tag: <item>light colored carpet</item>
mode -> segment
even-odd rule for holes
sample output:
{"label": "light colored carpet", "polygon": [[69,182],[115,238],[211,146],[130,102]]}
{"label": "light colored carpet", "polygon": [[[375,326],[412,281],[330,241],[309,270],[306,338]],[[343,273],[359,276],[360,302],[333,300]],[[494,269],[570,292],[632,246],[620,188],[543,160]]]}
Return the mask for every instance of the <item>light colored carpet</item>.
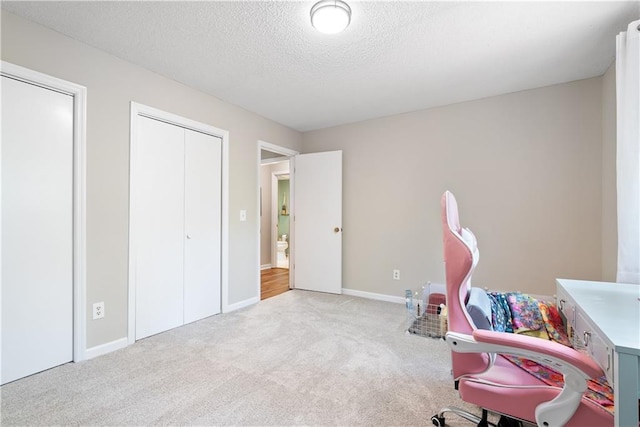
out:
{"label": "light colored carpet", "polygon": [[[86,362],[67,364],[0,387],[2,425],[396,425],[431,425],[430,419],[441,407],[452,404],[465,407],[458,397],[450,377],[449,351],[443,340],[405,334],[406,320],[403,305],[351,297],[300,291],[291,291],[242,310],[212,317],[139,341],[135,345]],[[446,424],[453,426],[472,426],[469,422],[450,414]],[[466,407],[477,414],[477,408]]]}

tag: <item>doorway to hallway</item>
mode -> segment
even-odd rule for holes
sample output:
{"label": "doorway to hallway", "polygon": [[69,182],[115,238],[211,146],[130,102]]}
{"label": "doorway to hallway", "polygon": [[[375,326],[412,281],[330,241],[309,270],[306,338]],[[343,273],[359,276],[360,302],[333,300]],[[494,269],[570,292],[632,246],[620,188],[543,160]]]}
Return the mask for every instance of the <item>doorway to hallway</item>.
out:
{"label": "doorway to hallway", "polygon": [[[301,154],[289,149],[262,141],[258,141],[258,176],[257,183],[259,211],[258,243],[257,247],[260,270],[289,266],[289,289],[301,289],[338,294],[342,293],[342,151],[335,151]],[[268,212],[273,212],[274,205],[265,206],[271,195],[265,194],[269,186],[262,180],[264,165],[269,163],[284,163],[289,169],[289,193],[287,198],[278,196],[277,203],[278,211],[269,218]],[[283,211],[291,220],[288,235],[280,235],[280,229],[270,236],[274,221]],[[284,250],[282,259],[283,263],[279,264],[277,255],[280,250]],[[261,287],[260,274],[257,278],[259,292]],[[271,252],[270,257],[266,256],[266,249]]]}
{"label": "doorway to hallway", "polygon": [[261,300],[286,292],[293,287],[289,268],[293,266],[293,231],[290,227],[290,216],[292,204],[292,181],[290,177],[291,168],[290,160],[297,152],[259,140],[258,149],[259,189],[259,256],[260,276],[260,296]]}

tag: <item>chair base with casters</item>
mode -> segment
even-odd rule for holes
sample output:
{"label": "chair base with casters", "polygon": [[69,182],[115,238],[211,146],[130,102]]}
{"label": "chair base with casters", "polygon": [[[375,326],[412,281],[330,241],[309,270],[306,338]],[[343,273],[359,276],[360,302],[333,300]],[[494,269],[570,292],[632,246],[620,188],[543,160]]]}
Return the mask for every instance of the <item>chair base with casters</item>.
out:
{"label": "chair base with casters", "polygon": [[[501,427],[520,426],[524,422],[537,424],[544,427],[568,426],[612,426],[614,422],[613,414],[600,404],[585,397],[588,380],[603,377],[603,370],[588,356],[562,344],[553,341],[517,334],[493,331],[489,325],[479,329],[479,325],[491,324],[491,310],[486,311],[486,304],[469,304],[473,297],[488,298],[484,292],[471,286],[471,278],[479,259],[479,253],[475,237],[471,231],[460,226],[457,202],[451,192],[445,192],[442,199],[442,213],[448,323],[448,331],[445,338],[452,352],[452,372],[461,400],[484,409],[482,417],[478,417],[458,408],[451,407],[445,408],[431,418],[434,425],[444,426],[446,412],[454,413],[480,426],[495,425],[487,421],[487,411],[503,415],[497,425]],[[549,385],[500,355],[510,355],[526,359],[551,368],[562,375],[564,382],[557,386]]]}
{"label": "chair base with casters", "polygon": [[439,413],[431,417],[431,420],[434,426],[441,427],[447,426],[445,425],[446,420],[444,414],[447,413],[452,413],[471,422],[476,424],[479,427],[486,427],[490,426],[495,427],[523,427],[523,423],[519,420],[508,417],[502,414],[497,424],[488,421],[488,411],[483,408],[481,417],[471,413],[463,409],[451,406],[443,408]]}

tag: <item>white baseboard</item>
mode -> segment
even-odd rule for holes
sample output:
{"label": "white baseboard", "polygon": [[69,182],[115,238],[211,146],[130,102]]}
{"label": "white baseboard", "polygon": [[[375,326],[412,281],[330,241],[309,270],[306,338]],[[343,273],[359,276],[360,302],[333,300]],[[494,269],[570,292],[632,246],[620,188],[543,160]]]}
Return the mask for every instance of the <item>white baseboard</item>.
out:
{"label": "white baseboard", "polygon": [[260,297],[259,296],[228,305],[223,308],[223,313],[228,313],[260,302]]}
{"label": "white baseboard", "polygon": [[90,348],[86,350],[85,355],[85,360],[91,359],[123,348],[129,345],[127,336],[126,337],[107,343]]}
{"label": "white baseboard", "polygon": [[272,265],[270,264],[265,264],[260,266],[260,270],[271,269],[272,267]]}
{"label": "white baseboard", "polygon": [[345,288],[342,288],[342,294],[370,299],[390,302],[394,303],[405,304],[406,300],[400,296],[394,296],[388,295],[357,290]]}

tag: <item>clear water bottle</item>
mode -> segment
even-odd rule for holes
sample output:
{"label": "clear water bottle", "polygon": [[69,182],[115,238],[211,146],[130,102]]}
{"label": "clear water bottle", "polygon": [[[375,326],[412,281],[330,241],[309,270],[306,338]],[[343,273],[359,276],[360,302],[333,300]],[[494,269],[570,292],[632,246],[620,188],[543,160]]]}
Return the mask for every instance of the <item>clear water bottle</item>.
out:
{"label": "clear water bottle", "polygon": [[406,306],[407,311],[411,313],[413,312],[413,294],[411,290],[405,290]]}

